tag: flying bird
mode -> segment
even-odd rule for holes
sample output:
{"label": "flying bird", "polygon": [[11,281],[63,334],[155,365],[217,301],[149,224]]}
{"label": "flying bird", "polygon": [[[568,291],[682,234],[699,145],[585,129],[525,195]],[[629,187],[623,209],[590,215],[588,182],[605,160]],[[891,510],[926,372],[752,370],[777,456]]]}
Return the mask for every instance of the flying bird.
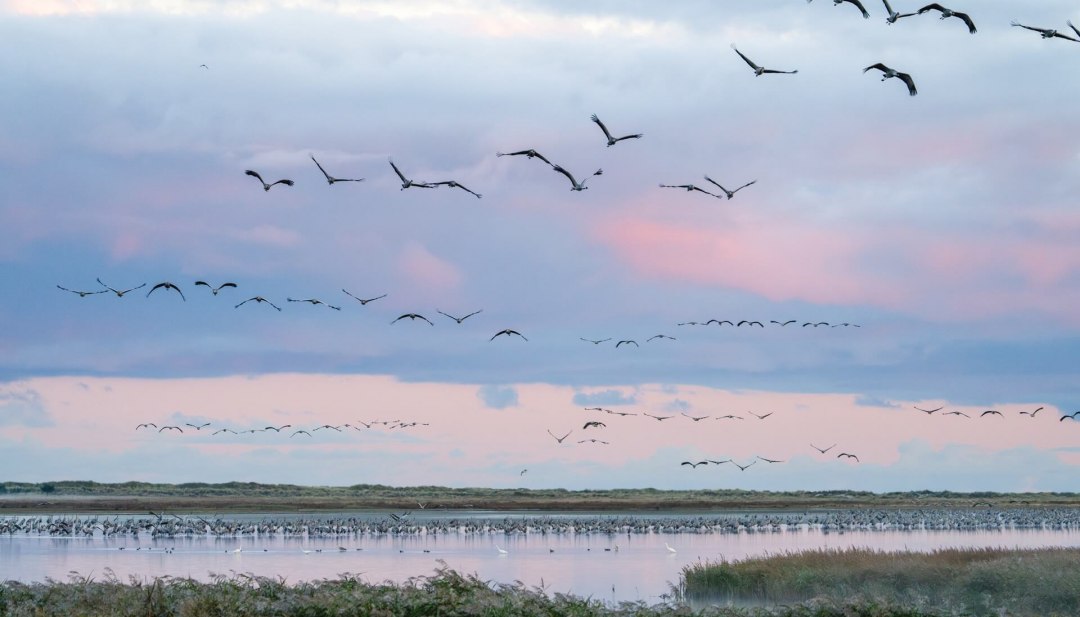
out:
{"label": "flying bird", "polygon": [[551,166],[554,167],[553,163],[534,149],[523,150],[509,153],[497,152],[496,156],[500,157],[505,156],[516,156],[523,155],[530,159],[537,158]]}
{"label": "flying bird", "polygon": [[601,440],[595,439],[584,439],[586,440],[582,440],[578,441],[579,444],[586,443],[597,443],[605,445],[609,445],[609,442]]}
{"label": "flying bird", "polygon": [[363,307],[368,303],[373,301],[387,297],[387,294],[383,294],[379,296],[371,298],[363,299],[356,296],[344,289],[342,289],[342,292],[360,302]]}
{"label": "flying bird", "polygon": [[988,415],[994,415],[1003,416],[1003,415],[1000,411],[990,409],[992,410],[986,410],[981,413],[980,416],[981,417]]}
{"label": "flying bird", "polygon": [[720,420],[727,419],[735,419],[742,420],[745,418],[732,414],[728,414],[726,415],[722,416],[718,416],[714,419]]}
{"label": "flying bird", "polygon": [[1066,22],[1069,27],[1075,32],[1078,37],[1080,37],[1080,28],[1078,28],[1070,21],[1072,20],[1067,20]]}
{"label": "flying bird", "polygon": [[760,420],[764,420],[766,418],[770,416],[776,412],[770,412],[765,414],[759,415],[751,411],[750,414],[754,416]]}
{"label": "flying bird", "polygon": [[1038,412],[1044,409],[1045,408],[1041,406],[1039,407],[1033,411],[1029,412],[1025,411],[1021,411],[1019,415],[1028,415],[1033,418],[1035,417]]}
{"label": "flying bird", "polygon": [[938,411],[941,411],[944,407],[940,407],[933,409],[924,409],[917,406],[914,407],[914,408],[929,415],[930,415]]}
{"label": "flying bird", "polygon": [[438,313],[443,315],[455,321],[460,324],[465,320],[472,316],[480,313],[484,309],[481,309],[468,314],[464,316],[459,318],[441,311],[442,310],[437,310]]}
{"label": "flying bird", "polygon": [[811,443],[811,447],[823,454],[827,453],[830,450],[836,446],[838,444],[834,444],[828,447],[823,449]]}
{"label": "flying bird", "polygon": [[731,461],[735,466],[739,468],[740,471],[744,471],[755,464],[756,464],[757,460],[755,460],[750,463],[749,464],[744,466],[737,463],[733,461]]}
{"label": "flying bird", "polygon": [[463,185],[456,181],[452,180],[442,181],[431,183],[434,186],[447,186],[453,188],[459,188],[473,195],[478,198],[482,198],[482,195],[476,192],[469,189]]}
{"label": "flying bird", "polygon": [[166,290],[170,289],[174,290],[181,296],[182,300],[186,301],[184,295],[178,286],[170,282],[161,282],[152,287],[147,294],[147,298],[156,290],[160,288]]}
{"label": "flying bird", "polygon": [[720,196],[711,192],[696,186],[692,184],[674,185],[663,184],[659,184],[659,187],[666,188],[672,188],[685,189],[687,192],[698,191],[716,198],[720,198]]}
{"label": "flying bird", "polygon": [[597,421],[590,421],[583,424],[582,430],[585,430],[591,427],[595,427],[599,428],[602,427],[606,427],[605,423]]}
{"label": "flying bird", "polygon": [[126,294],[132,291],[140,289],[146,285],[146,282],[136,287],[131,288],[123,290],[118,290],[109,286],[102,282],[100,278],[96,278],[97,282],[107,289],[106,290],[113,292],[118,297],[122,297]]}
{"label": "flying bird", "polygon": [[[1075,38],[1061,33],[1054,29],[1046,29],[1028,26],[1027,26],[1014,21],[1010,24],[1015,27],[1020,27],[1040,33],[1043,39],[1048,39],[1056,37],[1061,38],[1075,42],[1080,42],[1080,38]],[[1070,23],[1069,24],[1076,32],[1076,28]],[[1080,31],[1077,31],[1077,37],[1080,37]]]}
{"label": "flying bird", "polygon": [[739,187],[732,190],[729,190],[707,176],[703,177],[709,182],[720,188],[722,192],[726,195],[729,200],[733,198],[735,193],[742,189],[747,187],[756,183],[756,180],[753,180]]}
{"label": "flying bird", "polygon": [[837,458],[845,457],[846,458],[852,458],[856,460],[856,462],[861,462],[857,456],[853,454],[843,452],[839,454],[838,453]]}
{"label": "flying bird", "polygon": [[208,427],[211,423],[209,421],[204,423],[198,424],[189,423],[185,423],[185,425],[193,428],[200,432],[202,428]]}
{"label": "flying bird", "polygon": [[403,174],[391,159],[388,159],[390,164],[394,171],[401,181],[401,191],[411,187],[430,188],[434,188],[434,185],[429,183],[417,182],[407,178]]}
{"label": "flying bird", "polygon": [[797,323],[797,320],[791,319],[793,320],[789,320],[782,322],[774,320],[770,320],[770,323],[776,324],[782,327],[785,327],[793,323]]}
{"label": "flying bird", "polygon": [[971,417],[967,414],[963,412],[957,411],[953,411],[951,412],[947,412],[942,415],[953,415],[962,416],[966,418],[970,418]]}
{"label": "flying bird", "polygon": [[329,185],[333,185],[336,182],[360,182],[364,180],[364,178],[355,179],[339,178],[334,177],[328,174],[318,161],[317,161],[313,155],[309,155],[320,171],[325,177]]}
{"label": "flying bird", "polygon": [[833,0],[835,7],[846,2],[850,3],[860,10],[864,19],[869,19],[870,15],[859,0]]}
{"label": "flying bird", "polygon": [[668,335],[660,334],[647,338],[647,342],[651,342],[652,340],[659,339],[677,340],[676,338]]}
{"label": "flying bird", "polygon": [[975,34],[977,31],[976,27],[969,15],[965,13],[960,12],[949,9],[937,3],[931,3],[919,9],[918,14],[922,14],[932,10],[936,10],[940,12],[940,19],[943,20],[950,17],[955,17],[964,21],[968,28],[970,34]]}
{"label": "flying bird", "polygon": [[288,186],[293,186],[294,182],[289,179],[281,179],[269,184],[265,182],[260,174],[252,170],[245,170],[245,174],[254,177],[263,185],[264,191],[268,192],[273,185],[282,184]]}
{"label": "flying bird", "polygon": [[178,426],[167,425],[159,428],[158,431],[159,433],[164,431],[167,430],[175,430],[181,433],[183,433],[183,429]]}
{"label": "flying bird", "polygon": [[280,312],[282,309],[268,300],[261,296],[254,296],[234,306],[234,308],[238,308],[243,305],[249,302],[253,301],[257,303],[265,303],[272,307]]}
{"label": "flying bird", "polygon": [[504,329],[495,333],[489,340],[490,341],[501,335],[512,336],[510,335],[515,335],[520,337],[526,341],[529,340],[521,334],[515,330],[511,329]]}
{"label": "flying bird", "polygon": [[607,409],[605,409],[604,412],[610,415],[615,415],[623,417],[628,416],[635,416],[639,414],[628,412],[619,412]]}
{"label": "flying bird", "polygon": [[714,318],[708,320],[705,324],[706,326],[715,323],[719,326],[721,326],[725,323],[732,326],[736,325],[732,321],[728,320],[718,320]]}
{"label": "flying bird", "polygon": [[422,315],[413,313],[406,313],[408,314],[403,314],[391,322],[391,325],[403,319],[407,318],[413,321],[419,319],[428,323],[433,326],[434,324]]}
{"label": "flying bird", "polygon": [[671,418],[675,416],[659,416],[650,414],[644,411],[643,415],[653,418],[659,421],[662,421]]}
{"label": "flying bird", "polygon": [[910,96],[914,96],[918,93],[913,80],[909,74],[898,71],[887,66],[882,63],[877,63],[867,67],[862,71],[865,73],[871,69],[879,69],[883,74],[881,81],[891,78],[898,78],[906,84]]}
{"label": "flying bird", "polygon": [[268,426],[264,427],[264,430],[272,430],[275,432],[280,433],[280,431],[286,428],[290,428],[292,424],[285,424],[287,425],[278,426],[280,427]]}
{"label": "flying bird", "polygon": [[548,429],[547,431],[549,435],[550,435],[561,445],[565,439],[573,432],[569,430],[566,434],[561,437],[557,436]]}
{"label": "flying bird", "polygon": [[106,289],[95,291],[80,291],[69,289],[59,285],[56,285],[56,287],[64,291],[72,293],[77,294],[81,297],[85,297],[89,295],[94,295],[99,294],[106,293],[110,290]]}
{"label": "flying bird", "polygon": [[742,320],[735,324],[737,325],[735,326],[740,327],[744,324],[748,326],[758,325],[759,327],[764,328],[762,322],[754,320]]}
{"label": "flying bird", "polygon": [[211,290],[212,294],[216,296],[222,289],[229,288],[237,288],[237,284],[230,282],[223,283],[217,287],[214,287],[205,281],[199,280],[194,283],[195,286],[206,286]]}
{"label": "flying bird", "polygon": [[138,430],[144,428],[158,428],[157,424],[151,423],[142,423],[138,425],[137,424],[136,430]]}
{"label": "flying bird", "polygon": [[312,436],[311,433],[305,430],[297,430],[290,435],[290,438],[301,434],[306,435],[310,437]]}
{"label": "flying bird", "polygon": [[313,306],[320,305],[324,305],[332,309],[340,311],[342,307],[338,306],[330,305],[318,299],[313,298],[305,299],[297,299],[287,298],[287,301],[291,302],[304,303],[308,303]]}
{"label": "flying bird", "polygon": [[608,338],[596,340],[590,339],[581,338],[579,337],[581,341],[588,342],[593,344],[596,345],[612,340],[612,338]]}
{"label": "flying bird", "polygon": [[626,135],[616,138],[613,137],[607,128],[597,115],[591,115],[591,120],[599,126],[603,132],[606,138],[608,147],[614,146],[617,142],[628,139],[636,139],[641,138],[644,134],[632,134]]}
{"label": "flying bird", "polygon": [[902,18],[916,15],[916,13],[908,13],[902,14],[894,11],[887,0],[883,0],[888,16],[886,19],[888,25],[891,25],[897,21],[897,20]]}
{"label": "flying bird", "polygon": [[1071,414],[1064,414],[1059,418],[1059,422],[1063,421],[1067,418],[1069,418],[1073,420],[1077,420],[1077,416],[1080,416],[1080,411],[1077,411]]}
{"label": "flying bird", "polygon": [[622,345],[625,344],[630,345],[628,344],[632,344],[636,347],[639,347],[639,344],[634,340],[621,340],[617,342],[616,347],[617,348]]}
{"label": "flying bird", "polygon": [[696,469],[697,466],[701,465],[705,465],[709,464],[709,461],[699,461],[698,462],[686,461],[681,462],[680,465],[685,466],[690,466]]}
{"label": "flying bird", "polygon": [[212,436],[215,435],[226,432],[235,434],[239,434],[237,432],[231,429],[227,428],[222,428],[212,433]]}
{"label": "flying bird", "polygon": [[684,412],[680,415],[682,415],[690,419],[695,422],[699,422],[700,421],[708,418],[711,417],[707,415],[705,416],[690,416]]}
{"label": "flying bird", "polygon": [[553,165],[554,172],[555,171],[562,174],[570,180],[572,186],[570,190],[573,191],[582,191],[588,189],[585,185],[589,177],[602,175],[603,170],[599,169],[588,177],[584,179],[579,183],[569,171],[558,165]]}
{"label": "flying bird", "polygon": [[779,460],[766,458],[761,456],[757,456],[756,458],[767,463],[781,463],[786,462],[783,460]]}
{"label": "flying bird", "polygon": [[768,69],[758,65],[748,58],[748,57],[738,50],[735,44],[731,44],[731,48],[751,67],[756,76],[760,76],[764,74],[794,74],[798,72],[797,70],[793,70],[789,71]]}

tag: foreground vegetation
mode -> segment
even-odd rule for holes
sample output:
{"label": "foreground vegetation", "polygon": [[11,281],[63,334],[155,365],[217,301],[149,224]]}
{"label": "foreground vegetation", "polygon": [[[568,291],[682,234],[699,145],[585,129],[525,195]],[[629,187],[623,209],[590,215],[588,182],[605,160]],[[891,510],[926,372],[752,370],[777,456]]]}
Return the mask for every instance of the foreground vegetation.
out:
{"label": "foreground vegetation", "polygon": [[866,604],[873,602],[960,615],[1080,615],[1080,549],[1054,548],[1031,550],[974,549],[941,549],[932,553],[886,552],[863,549],[805,551],[736,562],[700,563],[684,568],[676,597],[694,603],[776,604],[806,601],[813,598],[830,602],[854,601]]}
{"label": "foreground vegetation", "polygon": [[521,584],[495,586],[474,576],[464,576],[443,567],[432,576],[413,579],[404,585],[366,583],[353,575],[342,575],[339,579],[289,585],[282,580],[241,575],[202,583],[190,579],[162,578],[147,582],[121,582],[109,576],[100,581],[74,576],[66,583],[51,581],[38,584],[0,583],[0,617],[93,617],[100,616],[179,617],[272,616],[277,617],[366,616],[376,617],[447,616],[513,616],[650,617],[699,615],[705,617],[932,617],[942,613],[910,609],[866,600],[836,604],[821,601],[775,609],[710,607],[695,610],[677,603],[648,606],[640,602],[608,605],[599,601],[560,594],[549,595],[543,589],[527,588]]}
{"label": "foreground vegetation", "polygon": [[763,508],[767,509],[924,507],[945,508],[963,507],[1080,506],[1080,493],[963,493],[944,491],[876,493],[864,491],[752,491],[733,489],[691,491],[687,490],[626,489],[596,490],[451,488],[434,486],[400,487],[361,484],[345,487],[326,487],[234,482],[222,483],[159,484],[136,482],[108,484],[86,481],[61,481],[44,483],[0,482],[0,511],[107,511],[111,512],[162,511],[249,511],[391,509],[415,509],[421,502],[428,508],[512,510],[650,510]]}

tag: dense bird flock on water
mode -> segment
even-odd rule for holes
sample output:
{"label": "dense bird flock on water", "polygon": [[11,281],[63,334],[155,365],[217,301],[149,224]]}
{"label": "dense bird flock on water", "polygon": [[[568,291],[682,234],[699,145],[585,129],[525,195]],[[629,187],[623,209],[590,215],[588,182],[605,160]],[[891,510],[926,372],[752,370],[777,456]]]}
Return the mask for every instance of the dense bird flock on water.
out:
{"label": "dense bird flock on water", "polygon": [[[290,438],[306,438],[321,430],[341,433],[350,430],[360,432],[378,426],[386,430],[405,429],[429,425],[413,421],[393,420],[357,420],[355,424],[324,425],[305,427],[282,426],[242,427],[222,426],[213,428],[214,423],[175,425],[144,422],[137,425],[135,430],[177,435],[206,432],[212,435],[231,434],[287,433]],[[242,285],[232,281],[214,282],[195,280],[191,287],[204,287],[211,298],[238,294],[232,308],[249,310],[258,306],[281,312],[284,303],[307,304],[314,308],[321,307],[338,312],[343,311],[343,305],[329,298],[287,298],[275,302],[261,295],[251,295],[241,292]],[[693,327],[726,327],[750,330],[772,328],[798,330],[863,328],[862,324],[798,319],[748,319],[711,317],[707,319],[685,321],[674,324],[681,332]],[[570,191],[579,193],[594,187],[585,183],[604,174],[602,168],[578,176],[529,146],[511,151],[494,153],[496,157],[515,157],[523,162],[534,161],[568,180]],[[886,13],[885,22],[891,26],[903,19],[936,13],[941,20],[957,19],[972,36],[978,32],[974,19],[967,13],[932,3],[911,12],[902,13],[893,9],[888,0],[882,0]],[[659,182],[661,188],[673,188],[722,200],[733,200],[736,193],[757,184],[757,179],[727,184],[731,189],[706,174],[701,177],[714,188],[706,188],[676,179],[675,183]],[[401,184],[400,189],[457,189],[479,200],[483,194],[473,190],[456,179],[418,180],[409,177],[391,156],[386,162]],[[105,521],[49,521],[37,520],[7,521],[0,525],[0,532],[15,529],[50,530],[79,528],[81,534],[91,527],[113,533]],[[765,465],[784,463],[785,459],[759,455],[752,459],[741,461],[721,457],[682,461],[678,465],[694,470],[700,467],[730,464],[733,469],[746,471],[758,463]],[[96,287],[76,289],[57,284],[58,289],[84,298],[111,293],[118,299],[148,286],[147,281],[128,288],[113,287],[98,277]],[[912,75],[878,61],[861,69],[863,73],[875,70],[880,72],[882,82],[894,78],[903,83],[910,97],[919,93]],[[601,130],[604,145],[609,148],[618,145],[622,148],[635,147],[628,142],[646,139],[643,132],[614,135],[596,113],[589,118]],[[1013,21],[1010,26],[1037,32],[1045,40],[1059,39],[1080,44],[1080,30],[1071,21],[1065,20],[1074,36],[1051,28],[1036,27]],[[737,58],[749,66],[756,78],[767,75],[797,75],[799,69],[772,69],[758,64],[732,42],[731,47]],[[683,420],[696,424],[702,420],[743,421],[749,416],[763,421],[774,413],[745,412],[697,416],[682,413]],[[855,443],[833,453],[838,444],[823,447],[809,442],[808,447],[823,457],[832,457],[855,463],[860,463]],[[248,169],[242,173],[254,179],[265,192],[283,190],[297,185],[289,178],[267,180],[259,171]],[[587,420],[580,429],[546,430],[560,446],[577,431],[595,433],[607,427],[604,422]],[[596,338],[581,336],[580,341],[596,346],[611,342],[616,349],[640,349],[642,345],[637,338],[606,337]],[[659,422],[679,417],[675,415],[650,414],[646,411],[630,412],[594,407],[585,411],[620,417],[638,416]],[[144,296],[171,294],[186,303],[188,298],[180,284],[162,280],[151,286]],[[419,312],[405,312],[389,323],[394,326],[400,323],[435,327],[436,321]],[[365,177],[347,178],[333,176],[312,153],[310,157],[322,178],[331,186],[338,183],[362,183]],[[353,293],[343,288],[339,291],[362,307],[388,297],[388,293]],[[494,331],[488,340],[492,342],[500,340],[528,342],[526,335],[516,328],[503,328]],[[116,524],[121,533],[131,533],[137,529],[160,529],[164,523],[160,518],[151,523],[130,520]],[[466,320],[479,320],[482,308],[457,317],[436,308],[434,313],[442,316],[441,322],[460,325]],[[961,410],[943,411],[944,407],[930,409],[914,407],[925,414],[971,419],[973,415]],[[186,519],[180,527],[188,531],[168,533],[193,533],[199,529],[220,529],[217,525],[199,519],[201,524]],[[1017,512],[1020,519],[1004,524],[999,517],[972,524],[978,529],[1001,524],[1025,526],[1024,512]],[[645,345],[678,341],[677,337],[664,332],[641,338]],[[849,4],[868,20],[872,15],[860,0],[832,0],[835,6]],[[569,440],[579,445],[597,446],[610,445],[609,441],[595,437]],[[972,413],[978,418],[1004,417],[1002,410],[988,409]],[[1080,411],[1058,415],[1057,422],[1080,421]],[[951,522],[929,523],[922,519],[923,528],[953,528]],[[735,525],[741,528],[756,528],[762,524],[756,518],[752,523],[740,522]],[[767,523],[769,527],[807,524],[805,520],[780,523]],[[1034,420],[1043,407],[1018,413]],[[834,521],[809,523],[843,528],[841,524]],[[380,524],[363,523],[365,529],[378,529]],[[167,528],[175,530],[180,523],[170,521]],[[876,515],[871,512],[852,516],[856,518]],[[858,528],[871,523],[851,523]],[[701,524],[705,528],[712,528],[717,524]],[[1077,521],[1069,520],[1067,526],[1075,526]],[[546,529],[555,523],[542,524]],[[200,68],[210,70],[205,63]],[[726,522],[720,528],[729,529]]]}

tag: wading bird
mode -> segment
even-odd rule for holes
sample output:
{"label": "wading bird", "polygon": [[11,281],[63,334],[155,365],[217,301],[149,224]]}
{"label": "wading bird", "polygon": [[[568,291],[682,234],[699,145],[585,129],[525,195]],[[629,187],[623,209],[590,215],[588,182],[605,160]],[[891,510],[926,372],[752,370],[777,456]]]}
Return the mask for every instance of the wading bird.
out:
{"label": "wading bird", "polygon": [[372,298],[363,299],[356,296],[344,289],[342,289],[342,292],[360,302],[363,307],[368,303],[373,301],[387,297],[387,294],[383,294]]}
{"label": "wading bird", "polygon": [[194,283],[195,286],[207,286],[215,297],[222,289],[229,288],[237,288],[237,284],[231,282],[227,282],[222,284],[217,287],[214,287],[205,281],[199,280]]}
{"label": "wading bird", "polygon": [[249,302],[253,301],[257,303],[265,303],[272,307],[280,312],[282,309],[268,300],[261,296],[254,296],[234,306],[234,308],[238,308],[243,305]]}
{"label": "wading bird", "polygon": [[603,170],[599,169],[588,177],[584,179],[579,183],[569,171],[558,165],[553,165],[553,170],[564,175],[571,183],[571,191],[582,191],[588,189],[585,185],[589,177],[602,175]]}
{"label": "wading bird", "polygon": [[456,181],[452,180],[442,181],[432,183],[433,186],[447,186],[453,188],[459,188],[473,195],[478,198],[482,198],[482,195],[476,192],[469,189],[463,185]]}
{"label": "wading bird", "polygon": [[740,190],[756,183],[756,180],[753,180],[733,190],[729,190],[725,188],[717,182],[713,180],[708,176],[704,176],[705,179],[719,188],[726,195],[729,200],[733,198],[736,192],[740,191]]}
{"label": "wading bird", "polygon": [[811,447],[823,454],[827,453],[830,450],[836,446],[838,444],[834,444],[828,447],[823,449],[811,443]]}
{"label": "wading bird", "polygon": [[147,294],[147,298],[156,290],[160,288],[166,290],[170,289],[174,290],[181,296],[182,300],[186,301],[186,298],[178,286],[170,282],[161,282],[152,287]]}
{"label": "wading bird", "polygon": [[641,138],[644,134],[631,134],[615,138],[611,134],[602,121],[598,117],[596,114],[591,115],[591,120],[599,126],[605,135],[607,142],[607,147],[611,147],[620,141],[628,139],[636,139]]}
{"label": "wading bird", "polygon": [[434,188],[434,185],[429,183],[417,182],[407,178],[403,174],[391,159],[388,159],[390,164],[394,171],[401,181],[401,191],[411,187],[430,188]]}
{"label": "wading bird", "polygon": [[342,307],[338,306],[330,305],[318,299],[313,298],[305,299],[297,299],[287,298],[287,301],[291,302],[302,303],[308,303],[313,306],[320,305],[324,305],[331,309],[340,311]]}
{"label": "wading bird", "polygon": [[496,156],[500,157],[505,156],[516,156],[523,155],[530,159],[537,158],[546,163],[550,166],[554,167],[553,163],[534,149],[528,149],[519,151],[507,153],[497,152]]}
{"label": "wading bird", "polygon": [[326,179],[329,185],[333,185],[336,182],[360,182],[364,180],[364,178],[355,179],[337,178],[329,175],[312,154],[311,158],[315,163]]}
{"label": "wading bird", "polygon": [[497,337],[502,335],[509,336],[507,337],[514,335],[518,336],[527,342],[529,340],[517,331],[512,329],[504,329],[495,333],[489,340],[489,341],[493,340]]}
{"label": "wading bird", "polygon": [[79,295],[81,297],[85,297],[89,295],[94,295],[98,294],[107,293],[109,289],[105,289],[96,291],[80,291],[69,289],[59,285],[55,285],[58,289]]}
{"label": "wading bird", "polygon": [[[1040,33],[1043,39],[1048,39],[1056,37],[1061,38],[1075,42],[1080,42],[1080,38],[1075,38],[1061,33],[1054,29],[1046,29],[1028,26],[1027,26],[1014,21],[1010,24],[1015,27],[1019,27],[1030,30],[1035,31]],[[1080,37],[1080,32],[1077,32],[1077,36]]]}
{"label": "wading bird", "polygon": [[768,69],[758,65],[748,58],[748,57],[738,50],[735,44],[731,44],[731,48],[751,67],[756,76],[760,76],[764,74],[794,74],[798,72],[797,70],[792,70],[788,71]]}
{"label": "wading bird", "polygon": [[677,552],[675,548],[671,547],[666,541],[665,543],[665,547],[668,552],[673,554]]}
{"label": "wading bird", "polygon": [[862,71],[865,73],[871,69],[879,69],[883,74],[881,81],[891,78],[898,78],[906,84],[910,96],[914,96],[918,93],[913,80],[909,74],[901,72],[886,66],[882,63],[877,63],[867,67]]}
{"label": "wading bird", "polygon": [[590,429],[588,428],[592,427],[607,427],[603,422],[595,421],[590,421],[583,424],[582,430]]}
{"label": "wading bird", "polygon": [[659,184],[659,187],[664,188],[670,188],[685,189],[687,192],[698,191],[716,198],[721,198],[720,196],[711,192],[691,184],[675,185]]}
{"label": "wading bird", "polygon": [[547,431],[549,435],[550,435],[561,445],[565,439],[573,432],[571,431],[567,432],[566,434],[561,437],[557,436],[548,429]]}
{"label": "wading bird", "polygon": [[408,314],[403,314],[391,322],[391,325],[403,319],[407,318],[413,321],[419,319],[423,321],[429,323],[431,326],[435,325],[422,315],[413,313],[406,313]]}
{"label": "wading bird", "polygon": [[442,310],[437,310],[438,313],[443,315],[449,318],[454,320],[456,323],[461,324],[465,320],[472,316],[480,313],[484,309],[481,309],[468,314],[464,316],[459,318],[441,311]]}
{"label": "wading bird", "polygon": [[843,452],[839,454],[838,453],[837,458],[845,457],[846,458],[851,458],[855,459],[856,462],[861,462],[857,456],[853,454]]}
{"label": "wading bird", "polygon": [[887,0],[883,0],[888,16],[886,19],[888,25],[891,25],[901,18],[908,17],[916,15],[916,13],[908,13],[902,14],[894,11]]}
{"label": "wading bird", "polygon": [[255,178],[263,185],[264,191],[268,192],[271,187],[277,184],[282,184],[288,186],[293,186],[294,182],[289,179],[281,179],[269,184],[265,182],[260,174],[252,170],[246,170],[245,174]]}
{"label": "wading bird", "polygon": [[976,34],[977,28],[968,14],[952,10],[935,3],[931,3],[919,9],[918,14],[922,14],[932,10],[936,10],[940,12],[940,19],[943,20],[950,17],[955,17],[960,19],[965,22],[970,34]]}
{"label": "wading bird", "polygon": [[588,342],[593,344],[596,345],[612,340],[612,338],[601,339],[597,340],[581,338],[579,337],[581,341]]}
{"label": "wading bird", "polygon": [[146,286],[146,282],[136,287],[131,288],[124,290],[118,290],[109,286],[102,282],[100,278],[96,278],[97,282],[107,289],[109,291],[113,292],[118,297],[122,297],[126,294],[132,291],[140,289]]}
{"label": "wading bird", "polygon": [[934,413],[943,409],[943,407],[944,406],[933,409],[924,409],[917,406],[914,407],[914,408],[929,415],[933,414]]}

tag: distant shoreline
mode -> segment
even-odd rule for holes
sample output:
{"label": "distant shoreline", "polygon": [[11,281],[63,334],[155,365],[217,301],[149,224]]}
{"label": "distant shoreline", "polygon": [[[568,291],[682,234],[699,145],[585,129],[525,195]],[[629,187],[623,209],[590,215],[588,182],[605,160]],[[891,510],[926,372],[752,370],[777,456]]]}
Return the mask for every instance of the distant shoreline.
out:
{"label": "distant shoreline", "polygon": [[41,483],[0,482],[0,514],[10,515],[49,512],[137,513],[142,512],[300,512],[414,510],[423,509],[513,511],[650,511],[654,512],[759,509],[763,510],[861,508],[969,508],[1080,507],[1080,493],[1012,493],[927,491],[879,493],[856,491],[787,491],[622,489],[600,490],[450,488],[433,486],[395,487],[380,485],[358,485],[347,487],[326,487],[229,482],[219,483],[156,484],[132,482],[112,484],[81,481],[62,481]]}

